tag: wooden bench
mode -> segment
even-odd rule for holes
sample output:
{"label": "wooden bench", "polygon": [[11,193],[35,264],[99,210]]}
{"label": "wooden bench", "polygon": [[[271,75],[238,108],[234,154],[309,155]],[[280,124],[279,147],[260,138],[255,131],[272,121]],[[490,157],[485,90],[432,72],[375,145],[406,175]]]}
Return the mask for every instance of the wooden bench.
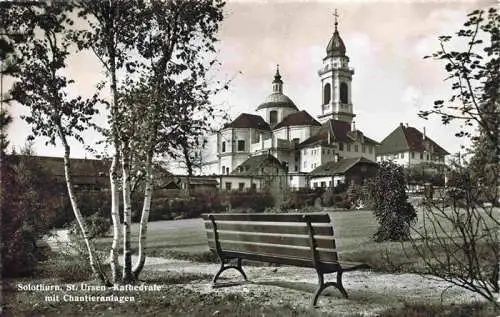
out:
{"label": "wooden bench", "polygon": [[[369,267],[365,264],[355,263],[339,262],[335,241],[333,228],[328,214],[304,214],[294,213],[278,214],[261,213],[257,214],[203,214],[209,248],[219,256],[222,265],[213,278],[213,286],[217,286],[217,280],[223,271],[236,268],[247,282],[247,277],[241,265],[242,259],[303,267],[310,267],[316,270],[318,277],[318,287],[311,302],[312,306],[316,306],[318,298],[324,289],[330,286],[336,287],[346,299],[348,295],[342,284],[342,276],[343,272]],[[324,283],[324,274],[336,273],[337,281]]]}

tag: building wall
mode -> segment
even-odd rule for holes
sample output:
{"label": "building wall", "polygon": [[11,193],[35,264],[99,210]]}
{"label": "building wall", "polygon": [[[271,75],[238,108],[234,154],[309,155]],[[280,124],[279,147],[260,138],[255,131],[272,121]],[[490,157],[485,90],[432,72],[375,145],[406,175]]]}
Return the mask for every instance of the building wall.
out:
{"label": "building wall", "polygon": [[312,188],[316,188],[320,187],[327,188],[332,188],[338,186],[339,183],[344,183],[345,181],[345,176],[341,175],[336,175],[332,176],[329,176],[311,177],[309,181],[309,187]]}
{"label": "building wall", "polygon": [[[361,156],[376,162],[375,145],[363,144],[360,142],[351,142],[349,143],[342,143],[342,147],[338,143],[338,150],[341,157],[346,158],[360,157]],[[357,151],[355,150],[357,146]]]}
{"label": "building wall", "polygon": [[438,157],[428,152],[417,152],[405,151],[407,152],[402,152],[391,154],[380,155],[376,157],[378,163],[379,162],[390,160],[394,162],[405,167],[411,167],[420,164],[425,163],[429,163],[440,164],[444,165],[445,163],[444,157]]}

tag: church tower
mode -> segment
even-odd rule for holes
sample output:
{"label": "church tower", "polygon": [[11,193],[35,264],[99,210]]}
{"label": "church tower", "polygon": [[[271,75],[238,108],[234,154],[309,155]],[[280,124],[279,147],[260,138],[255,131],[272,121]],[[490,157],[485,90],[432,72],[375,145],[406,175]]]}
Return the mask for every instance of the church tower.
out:
{"label": "church tower", "polygon": [[323,66],[318,72],[321,79],[322,95],[321,115],[317,116],[322,124],[331,119],[352,123],[354,116],[351,95],[351,87],[352,77],[354,70],[349,67],[349,59],[346,55],[346,49],[338,31],[337,10],[334,14],[335,18],[334,32],[328,44],[326,51],[326,56],[323,60]]}

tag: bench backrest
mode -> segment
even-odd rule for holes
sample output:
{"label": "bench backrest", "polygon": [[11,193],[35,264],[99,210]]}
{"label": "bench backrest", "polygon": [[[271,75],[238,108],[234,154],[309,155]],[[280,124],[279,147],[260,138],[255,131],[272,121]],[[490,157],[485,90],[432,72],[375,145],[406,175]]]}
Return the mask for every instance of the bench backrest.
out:
{"label": "bench backrest", "polygon": [[338,260],[335,243],[333,228],[328,214],[306,214],[300,213],[288,214],[278,214],[261,213],[257,214],[203,214],[208,241],[210,249],[228,257],[242,255],[247,259],[310,267],[327,264],[336,264]]}

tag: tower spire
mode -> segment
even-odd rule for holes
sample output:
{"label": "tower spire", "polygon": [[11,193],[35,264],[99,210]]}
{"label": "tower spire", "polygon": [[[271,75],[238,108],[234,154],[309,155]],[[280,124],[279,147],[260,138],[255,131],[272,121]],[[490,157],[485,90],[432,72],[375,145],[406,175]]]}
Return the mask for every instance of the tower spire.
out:
{"label": "tower spire", "polygon": [[335,9],[333,14],[334,16],[334,24],[335,32],[339,31],[338,30],[338,19],[339,15],[338,14],[337,9]]}
{"label": "tower spire", "polygon": [[281,76],[279,72],[279,64],[277,64],[276,67],[276,71],[273,82],[273,92],[277,92],[282,93],[282,89],[283,81],[281,80]]}

